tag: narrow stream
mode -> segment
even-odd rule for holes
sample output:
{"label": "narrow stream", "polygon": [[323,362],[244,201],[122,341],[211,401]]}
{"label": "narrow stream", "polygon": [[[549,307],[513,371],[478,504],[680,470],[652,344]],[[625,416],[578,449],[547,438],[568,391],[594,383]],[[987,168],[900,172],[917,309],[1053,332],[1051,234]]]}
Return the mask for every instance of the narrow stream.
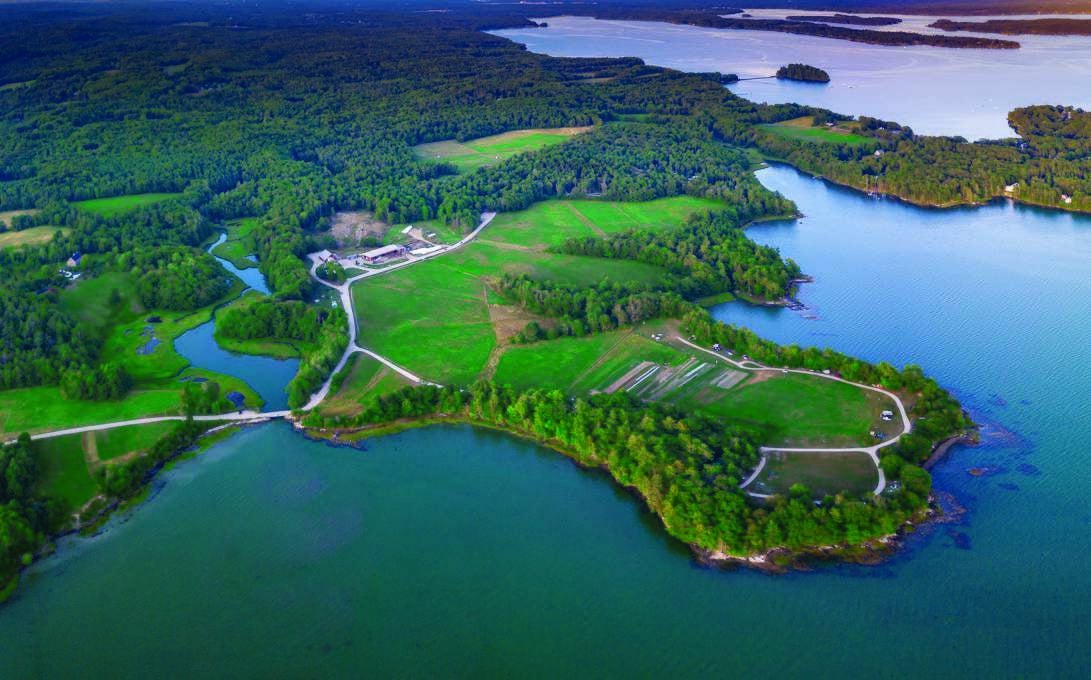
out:
{"label": "narrow stream", "polygon": [[[189,361],[192,366],[236,377],[245,381],[264,401],[263,411],[288,409],[285,388],[298,370],[299,359],[277,359],[263,356],[238,354],[221,348],[214,339],[215,317],[210,321],[180,335],[174,342],[175,350]],[[239,269],[223,258],[216,257],[217,261],[228,271],[240,279],[250,288],[266,295],[270,292],[264,277],[258,268]],[[207,249],[209,253],[226,240],[226,233],[221,233],[220,238]]]}

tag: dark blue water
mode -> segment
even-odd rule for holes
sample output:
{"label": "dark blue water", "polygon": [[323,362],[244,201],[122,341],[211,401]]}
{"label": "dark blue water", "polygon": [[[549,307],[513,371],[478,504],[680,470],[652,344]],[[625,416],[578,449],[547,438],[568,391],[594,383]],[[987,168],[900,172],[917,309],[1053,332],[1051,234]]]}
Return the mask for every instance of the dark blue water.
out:
{"label": "dark blue water", "polygon": [[[263,410],[270,411],[284,410],[288,408],[285,388],[297,372],[299,364],[298,359],[277,359],[263,356],[238,354],[222,349],[214,339],[215,319],[181,335],[174,342],[175,350],[189,361],[193,366],[242,379],[256,391],[265,402]],[[268,294],[269,290],[263,275],[257,268],[239,269],[227,260],[217,257],[217,261],[226,269],[246,283],[248,287],[262,293]],[[226,234],[221,234],[219,239],[209,248],[209,252],[226,239]]]}

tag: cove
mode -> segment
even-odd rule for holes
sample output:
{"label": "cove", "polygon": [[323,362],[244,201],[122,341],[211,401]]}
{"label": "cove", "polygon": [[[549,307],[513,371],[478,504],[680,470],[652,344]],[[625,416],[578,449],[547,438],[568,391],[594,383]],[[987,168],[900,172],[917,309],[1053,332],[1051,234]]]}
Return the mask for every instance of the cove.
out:
{"label": "cove", "polygon": [[[239,354],[225,350],[218,345],[214,339],[215,319],[180,335],[174,342],[174,348],[194,366],[242,379],[255,390],[264,401],[263,411],[287,410],[287,395],[285,388],[297,372],[299,363],[298,359],[276,359],[269,357]],[[217,261],[228,271],[242,280],[250,288],[269,295],[269,290],[264,277],[257,268],[238,269],[230,261],[217,257]],[[226,240],[226,233],[221,233],[219,239],[208,248],[209,252]]]}

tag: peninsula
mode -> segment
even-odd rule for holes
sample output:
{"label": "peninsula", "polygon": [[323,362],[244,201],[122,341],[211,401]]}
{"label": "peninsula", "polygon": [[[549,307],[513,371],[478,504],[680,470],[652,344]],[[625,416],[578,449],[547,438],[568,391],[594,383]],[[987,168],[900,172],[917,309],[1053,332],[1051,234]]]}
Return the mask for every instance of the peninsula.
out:
{"label": "peninsula", "polygon": [[[473,6],[473,11],[434,14],[318,13],[303,32],[289,10],[164,8],[170,24],[134,29],[131,21],[102,21],[99,40],[78,50],[44,33],[26,35],[35,48],[11,61],[0,104],[19,115],[0,119],[8,149],[0,174],[0,216],[6,237],[0,253],[0,433],[4,437],[0,571],[7,582],[59,532],[96,525],[116,504],[137,496],[162,465],[206,436],[223,437],[237,424],[281,417],[337,442],[437,421],[465,421],[533,438],[637,491],[669,533],[709,560],[780,565],[832,545],[850,560],[880,549],[899,529],[929,514],[930,476],[920,467],[938,443],[971,427],[956,400],[918,368],[867,362],[827,349],[778,345],[713,319],[705,306],[728,301],[759,305],[791,305],[808,268],[747,237],[749,224],[797,215],[796,204],[756,182],[753,172],[764,161],[782,161],[853,187],[935,204],[967,204],[999,196],[1076,211],[1089,211],[1087,112],[1062,106],[1027,107],[1010,114],[1020,139],[984,143],[920,136],[896,123],[802,106],[756,104],[731,94],[719,74],[684,74],[629,58],[554,59],[480,31],[529,9]],[[241,357],[286,360],[245,370]],[[270,388],[268,376],[287,365],[292,373]],[[82,93],[59,107],[56,92]],[[104,70],[123,51],[132,61]],[[214,364],[226,347],[237,355]]]}

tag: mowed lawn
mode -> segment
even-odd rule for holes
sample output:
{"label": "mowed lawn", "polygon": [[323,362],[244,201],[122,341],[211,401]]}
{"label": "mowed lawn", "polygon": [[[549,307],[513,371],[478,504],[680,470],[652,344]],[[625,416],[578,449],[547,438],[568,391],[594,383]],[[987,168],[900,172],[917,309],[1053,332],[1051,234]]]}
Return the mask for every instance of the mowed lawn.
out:
{"label": "mowed lawn", "polygon": [[0,435],[13,436],[25,431],[32,433],[85,425],[122,421],[147,416],[176,414],[179,408],[181,387],[138,388],[129,393],[122,401],[78,401],[64,399],[59,388],[46,386],[13,389],[0,391]]}
{"label": "mowed lawn", "polygon": [[79,209],[106,217],[111,217],[131,211],[141,207],[157,203],[180,196],[180,193],[143,193],[77,201],[72,204]]}
{"label": "mowed lawn", "polygon": [[485,166],[493,165],[520,153],[537,150],[566,141],[572,137],[592,129],[588,127],[569,127],[571,128],[532,129],[513,131],[462,142],[450,140],[419,145],[413,149],[419,158],[446,162],[455,166],[460,173],[469,172]]}
{"label": "mowed lawn", "polygon": [[359,325],[359,343],[430,380],[445,383],[469,384],[481,375],[497,342],[489,310],[488,281],[508,273],[581,285],[592,285],[605,280],[655,282],[663,276],[663,269],[637,262],[562,255],[545,250],[569,237],[601,235],[633,228],[667,228],[678,225],[687,215],[721,205],[713,201],[682,197],[632,204],[591,201],[546,201],[523,211],[499,215],[475,241],[464,248],[435,259],[357,283],[352,292]]}
{"label": "mowed lawn", "polygon": [[853,496],[866,496],[873,492],[878,482],[878,472],[870,457],[861,452],[801,453],[788,453],[774,452],[769,455],[766,465],[758,479],[747,489],[758,492],[787,494],[793,484],[801,483],[807,486],[815,498],[821,498],[826,495],[845,492]]}
{"label": "mowed lawn", "polygon": [[837,127],[813,126],[813,117],[808,116],[778,123],[758,126],[778,136],[799,141],[808,142],[847,144],[853,146],[858,146],[876,143],[874,139],[855,134],[845,128]]}
{"label": "mowed lawn", "polygon": [[679,404],[688,408],[697,408],[721,417],[768,428],[771,432],[767,444],[800,447],[823,446],[854,446],[867,442],[868,429],[879,421],[878,412],[873,413],[872,402],[861,388],[816,376],[762,372],[752,374],[748,379],[732,389],[723,391],[711,400],[698,395],[684,399]]}
{"label": "mowed lawn", "polygon": [[31,245],[37,245],[51,241],[57,232],[69,233],[70,229],[53,226],[40,226],[18,231],[0,232],[0,249],[11,247],[16,248]]}

